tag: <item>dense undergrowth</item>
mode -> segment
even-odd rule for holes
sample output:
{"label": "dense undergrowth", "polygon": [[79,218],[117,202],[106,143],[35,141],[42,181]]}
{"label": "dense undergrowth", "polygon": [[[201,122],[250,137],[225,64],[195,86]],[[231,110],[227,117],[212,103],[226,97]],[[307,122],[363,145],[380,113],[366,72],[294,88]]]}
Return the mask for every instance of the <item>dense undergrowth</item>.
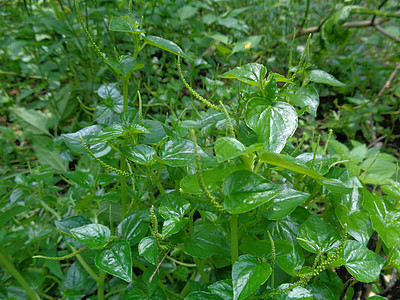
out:
{"label": "dense undergrowth", "polygon": [[400,265],[400,182],[399,178],[400,138],[400,84],[399,79],[400,5],[397,1],[172,1],[15,1],[0,2],[2,33],[0,40],[0,110],[1,153],[0,162],[0,299],[390,299],[399,299],[397,269]]}

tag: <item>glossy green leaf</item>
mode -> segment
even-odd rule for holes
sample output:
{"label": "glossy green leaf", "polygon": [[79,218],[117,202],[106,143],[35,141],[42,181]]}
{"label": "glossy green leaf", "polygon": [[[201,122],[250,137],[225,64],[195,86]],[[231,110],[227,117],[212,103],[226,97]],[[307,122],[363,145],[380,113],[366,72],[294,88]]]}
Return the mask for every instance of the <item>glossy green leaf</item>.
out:
{"label": "glossy green leaf", "polygon": [[142,64],[137,64],[136,60],[133,57],[125,55],[119,58],[119,60],[118,60],[111,58],[106,58],[104,62],[114,71],[118,74],[124,76],[128,76],[134,71],[142,68],[145,66]]}
{"label": "glossy green leaf", "polygon": [[216,156],[218,162],[222,162],[227,160],[230,159],[235,158],[243,154],[246,150],[246,148],[241,142],[234,138],[230,137],[221,137],[216,140],[214,147],[215,152]]}
{"label": "glossy green leaf", "polygon": [[396,170],[396,166],[394,157],[380,153],[375,157],[369,158],[363,161],[360,165],[360,169],[366,171],[360,177],[361,181],[366,184],[377,185],[384,184],[388,183],[388,180],[395,174]]}
{"label": "glossy green leaf", "polygon": [[[171,140],[164,144],[163,145],[160,150],[160,158],[167,164],[174,167],[186,166],[191,163],[195,161],[194,145],[193,142],[186,140],[181,142],[177,140]],[[201,160],[208,160],[208,155],[198,146],[198,152]]]}
{"label": "glossy green leaf", "polygon": [[[326,285],[323,283],[319,282],[315,282],[310,284],[305,287],[313,296],[313,300],[334,300],[338,299],[335,297],[334,293],[331,288],[330,288]],[[336,286],[335,288],[340,288]]]}
{"label": "glossy green leaf", "polygon": [[186,200],[181,197],[177,192],[173,192],[166,195],[161,201],[161,205],[159,209],[159,213],[165,220],[163,224],[162,233],[164,239],[176,233],[188,223],[188,219],[183,216],[188,213],[190,207],[190,203]]}
{"label": "glossy green leaf", "polygon": [[308,73],[310,81],[318,83],[328,84],[329,85],[339,87],[343,87],[346,85],[345,84],[336,79],[334,76],[324,71],[320,70],[313,70]]}
{"label": "glossy green leaf", "polygon": [[264,88],[263,89],[263,98],[267,100],[268,104],[273,104],[277,99],[278,101],[279,90],[276,80],[274,76],[269,75],[268,77],[268,81]]}
{"label": "glossy green leaf", "polygon": [[129,283],[132,281],[132,263],[131,250],[129,244],[124,240],[120,240],[113,243],[107,248],[100,250],[97,254],[95,259],[95,263],[98,268]]}
{"label": "glossy green leaf", "polygon": [[247,254],[242,255],[237,259],[232,268],[232,280],[234,300],[240,300],[246,298],[259,288],[269,277],[272,271],[271,266],[267,263],[258,261],[255,257]]}
{"label": "glossy green leaf", "polygon": [[149,144],[149,145],[157,143],[161,140],[167,136],[165,131],[164,128],[164,124],[158,121],[145,119],[143,120],[142,121],[142,125],[147,129],[150,134],[146,134],[142,135],[139,136],[139,143],[142,144]]}
{"label": "glossy green leaf", "polygon": [[297,244],[291,246],[293,246],[293,247],[291,252],[287,254],[276,257],[276,261],[279,267],[287,273],[293,276],[295,276],[300,269],[301,269],[305,262],[305,258],[303,249]]}
{"label": "glossy green leaf", "polygon": [[[95,137],[101,132],[102,128],[100,125],[92,125],[94,126],[89,126],[82,129],[74,133],[62,134],[64,140],[67,145],[72,151],[83,154],[87,153],[85,149],[82,144],[80,137],[81,136],[86,144],[89,144],[89,141]],[[112,149],[105,143],[100,143],[89,147],[93,154],[94,153],[96,157],[100,157],[105,155],[109,153]]]}
{"label": "glossy green leaf", "polygon": [[328,252],[334,249],[339,245],[340,237],[338,233],[330,224],[326,223],[316,216],[312,214],[305,222],[301,224],[299,228],[298,239],[299,243],[302,247],[308,251],[313,253],[324,252]]}
{"label": "glossy green leaf", "polygon": [[[207,189],[211,192],[219,191],[218,190],[222,184],[225,177],[237,170],[243,169],[243,165],[235,163],[231,163],[227,164],[221,164],[214,168],[202,172],[202,176]],[[187,175],[181,180],[180,185],[182,189],[185,193],[194,194],[202,194],[204,193],[199,184],[198,179],[196,175]]]}
{"label": "glossy green leaf", "polygon": [[89,276],[89,275],[79,263],[75,262],[70,266],[65,273],[65,278],[62,283],[64,288],[68,290],[77,292],[77,294],[84,296],[89,293],[93,293],[96,289],[96,283],[93,278]]}
{"label": "glossy green leaf", "polygon": [[263,98],[256,97],[249,100],[247,104],[245,120],[247,125],[256,132],[259,141],[265,143],[267,152],[268,151],[280,153],[286,144],[288,138],[293,135],[297,127],[297,121],[298,119],[296,111],[291,105],[285,102],[279,101],[276,102],[271,105]]}
{"label": "glossy green leaf", "polygon": [[[264,259],[268,259],[272,258],[272,246],[270,240],[247,240],[240,245],[240,250],[248,254]],[[275,252],[276,257],[288,254],[292,251],[292,245],[289,241],[281,240],[274,240]]]}
{"label": "glossy green leaf", "polygon": [[99,224],[89,224],[83,226],[71,229],[70,232],[77,240],[85,244],[90,248],[95,249],[99,249],[103,247],[109,240],[111,235],[111,232],[109,228],[103,225]]}
{"label": "glossy green leaf", "polygon": [[126,158],[137,163],[145,165],[149,165],[155,162],[154,156],[156,155],[156,151],[151,147],[147,145],[141,144],[138,145],[122,147],[120,150],[122,154],[124,154]]}
{"label": "glossy green leaf", "polygon": [[319,105],[319,95],[317,91],[314,87],[310,85],[306,85],[306,86],[301,87],[293,94],[289,94],[290,99],[292,100],[294,104],[302,108],[308,107],[308,111],[312,116],[316,117],[317,109]]}
{"label": "glossy green leaf", "polygon": [[185,300],[224,300],[224,298],[222,298],[219,296],[208,292],[202,291],[194,291],[196,292],[192,292],[185,297]]}
{"label": "glossy green leaf", "polygon": [[346,261],[346,269],[359,281],[367,283],[375,281],[378,277],[380,273],[385,262],[384,258],[376,254],[367,248],[367,247],[360,244],[356,241],[349,240],[345,242],[345,247],[343,252],[343,256]]}
{"label": "glossy green leaf", "polygon": [[307,175],[313,178],[322,180],[327,179],[321,175],[305,166],[304,164],[300,164],[299,161],[295,158],[287,155],[270,152],[262,152],[259,156],[262,161],[270,164],[288,169],[302,174]]}
{"label": "glossy green leaf", "polygon": [[223,184],[223,188],[226,195],[224,202],[224,206],[229,213],[238,214],[247,212],[263,204],[267,207],[272,206],[272,199],[283,189],[280,186],[266,182],[266,180],[260,176],[250,171],[244,170],[239,170],[226,177]]}
{"label": "glossy green leaf", "polygon": [[158,250],[155,238],[152,236],[150,237],[146,237],[141,240],[138,246],[139,255],[144,257],[147,261],[154,265],[158,264],[157,263],[158,255]]}
{"label": "glossy green leaf", "polygon": [[272,206],[267,209],[263,214],[264,217],[270,220],[276,220],[281,219],[293,212],[295,208],[305,202],[310,195],[307,193],[302,192],[287,188],[284,188],[279,194],[274,197]]}
{"label": "glossy green leaf", "polygon": [[347,213],[342,206],[335,208],[335,213],[342,226],[347,223],[347,233],[351,236],[361,244],[366,246],[373,233],[373,228],[369,216],[368,212],[364,211],[355,211],[351,213]]}
{"label": "glossy green leaf", "polygon": [[[55,226],[59,228],[60,230],[69,234],[71,234],[70,230],[74,228],[80,227],[86,225],[91,224],[90,220],[88,218],[80,216],[76,216],[68,218],[61,220],[59,220],[54,222]],[[77,248],[81,248],[82,247],[86,245],[74,239],[69,236],[64,236],[67,242]]]}
{"label": "glossy green leaf", "polygon": [[185,240],[184,245],[184,250],[190,255],[201,258],[209,257],[213,255],[218,254],[222,255],[226,257],[230,257],[230,244],[228,241],[215,225],[210,224],[206,223],[196,224],[195,225],[190,232],[190,239]]}
{"label": "glossy green leaf", "polygon": [[325,174],[325,177],[329,179],[322,181],[324,186],[329,190],[336,193],[341,193],[348,194],[353,192],[354,188],[362,187],[358,179],[354,174],[350,173],[348,169],[334,167],[330,169],[329,174]]}
{"label": "glossy green leaf", "polygon": [[161,49],[172,53],[180,56],[187,59],[192,60],[187,54],[185,54],[181,48],[174,43],[168,40],[155,36],[145,36],[143,39],[149,44],[153,46],[157,47]]}
{"label": "glossy green leaf", "polygon": [[[314,298],[312,294],[306,289],[304,287],[298,286],[285,293],[282,294],[280,298],[280,299],[285,300],[295,300],[299,299],[306,300],[314,300]],[[282,290],[290,286],[287,284],[286,283],[281,285],[278,288],[278,290]]]}
{"label": "glossy green leaf", "polygon": [[124,130],[121,124],[114,124],[105,128],[95,137],[89,140],[89,144],[94,144],[111,140],[116,138],[122,135]]}
{"label": "glossy green leaf", "polygon": [[388,185],[382,185],[381,188],[383,192],[394,199],[400,199],[400,183],[390,179],[387,180]]}
{"label": "glossy green leaf", "polygon": [[94,186],[94,177],[91,173],[78,171],[74,171],[64,172],[63,175],[70,180],[82,187],[88,189],[92,189]]}
{"label": "glossy green leaf", "polygon": [[379,217],[380,219],[384,220],[386,216],[387,212],[387,209],[385,204],[381,198],[374,195],[365,188],[362,189],[363,201],[363,207],[373,216]]}
{"label": "glossy green leaf", "polygon": [[126,240],[131,246],[136,244],[140,242],[145,236],[148,230],[151,221],[150,214],[146,212],[147,213],[141,212],[136,213],[132,213],[125,218],[118,226],[116,232],[118,236]]}
{"label": "glossy green leaf", "polygon": [[220,296],[223,300],[233,299],[233,291],[232,280],[228,279],[224,279],[226,280],[221,280],[214,283],[208,286],[208,289],[214,294]]}
{"label": "glossy green leaf", "polygon": [[368,297],[367,300],[387,300],[388,298],[377,295],[373,295],[375,296]]}
{"label": "glossy green leaf", "polygon": [[120,91],[118,82],[113,82],[115,83],[105,83],[100,86],[97,91],[98,95],[103,99],[108,100],[112,100],[114,104],[119,103],[121,102],[119,101],[123,101],[123,97]]}
{"label": "glossy green leaf", "polygon": [[219,76],[222,78],[236,79],[248,84],[258,86],[263,82],[267,73],[266,67],[261,64],[255,63],[250,63],[241,67],[237,67]]}
{"label": "glossy green leaf", "polygon": [[139,28],[139,23],[128,16],[121,16],[117,17],[112,17],[112,18],[109,25],[109,29],[112,31],[124,32],[135,33],[144,33],[144,31],[140,29]]}

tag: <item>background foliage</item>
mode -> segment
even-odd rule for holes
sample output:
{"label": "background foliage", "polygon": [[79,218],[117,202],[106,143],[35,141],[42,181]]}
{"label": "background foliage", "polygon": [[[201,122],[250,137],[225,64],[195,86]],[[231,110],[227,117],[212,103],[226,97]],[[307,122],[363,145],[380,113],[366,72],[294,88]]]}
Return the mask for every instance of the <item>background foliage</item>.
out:
{"label": "background foliage", "polygon": [[[0,139],[1,143],[0,170],[0,299],[316,299],[396,299],[397,271],[400,262],[398,209],[400,200],[399,163],[400,156],[399,1],[137,1],[85,1],[80,4],[81,20],[72,1],[5,1],[0,4],[1,23],[0,52]],[[62,258],[58,260],[44,259],[38,256]],[[183,57],[178,68],[177,54]]]}

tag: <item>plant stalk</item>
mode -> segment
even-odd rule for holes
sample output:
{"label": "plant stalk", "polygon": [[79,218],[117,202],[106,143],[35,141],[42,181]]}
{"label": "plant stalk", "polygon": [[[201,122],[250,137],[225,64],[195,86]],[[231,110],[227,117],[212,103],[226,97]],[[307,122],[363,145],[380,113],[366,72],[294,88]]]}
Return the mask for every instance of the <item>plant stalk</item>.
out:
{"label": "plant stalk", "polygon": [[104,300],[104,283],[106,276],[106,272],[105,272],[102,270],[100,270],[97,282],[97,290],[98,300]]}
{"label": "plant stalk", "polygon": [[[126,217],[128,207],[127,206],[128,198],[127,179],[125,176],[121,176],[120,180],[121,188],[121,201],[122,211],[121,220],[122,220]],[[124,76],[123,81],[123,111],[127,111],[128,109],[128,88],[129,78]],[[121,153],[120,160],[120,167],[121,171],[125,172],[127,171],[127,167],[126,160],[125,156]]]}
{"label": "plant stalk", "polygon": [[238,215],[236,214],[231,214],[230,218],[231,236],[231,254],[232,266],[233,266],[238,257]]}

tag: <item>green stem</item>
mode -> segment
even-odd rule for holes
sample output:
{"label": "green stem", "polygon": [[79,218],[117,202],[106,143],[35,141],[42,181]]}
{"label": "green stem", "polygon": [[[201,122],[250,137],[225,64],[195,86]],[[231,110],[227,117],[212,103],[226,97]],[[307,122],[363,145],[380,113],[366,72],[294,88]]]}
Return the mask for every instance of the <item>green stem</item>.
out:
{"label": "green stem", "polygon": [[183,298],[186,297],[189,292],[190,285],[190,281],[193,281],[195,279],[196,273],[197,272],[193,272],[191,277],[190,280],[188,280],[181,292],[180,294]]}
{"label": "green stem", "polygon": [[274,288],[274,276],[275,278],[274,270],[276,258],[276,251],[274,241],[269,231],[267,231],[269,239],[271,243],[272,254],[271,263],[271,270],[272,268],[271,275],[271,286],[273,290]]}
{"label": "green stem", "polygon": [[238,257],[238,215],[236,214],[231,214],[230,218],[231,236],[231,253],[232,267]]}
{"label": "green stem", "polygon": [[40,300],[39,296],[35,291],[31,289],[29,285],[25,279],[21,274],[15,267],[13,263],[8,259],[6,250],[4,249],[2,245],[0,245],[0,264],[2,264],[7,270],[17,281],[23,288],[31,300]]}
{"label": "green stem", "polygon": [[240,156],[244,164],[245,171],[246,170],[253,171],[254,163],[254,154],[250,153],[251,154],[245,154]]}
{"label": "green stem", "polygon": [[[125,217],[127,213],[127,202],[128,196],[127,181],[126,183],[127,178],[123,176],[122,175],[120,179],[121,187],[121,198],[122,212],[121,219],[122,221]],[[126,75],[123,79],[123,111],[127,111],[128,109],[128,87],[129,79]],[[125,157],[121,152],[120,163],[120,167],[121,171],[126,172],[127,170],[127,166]]]}
{"label": "green stem", "polygon": [[381,238],[378,238],[378,241],[376,246],[375,253],[379,255],[381,251],[382,243],[382,242]]}
{"label": "green stem", "polygon": [[166,194],[166,193],[160,181],[159,177],[155,175],[154,171],[149,167],[147,167],[148,170],[156,185],[158,189],[161,194],[161,195],[165,196]]}
{"label": "green stem", "polygon": [[195,263],[200,274],[202,279],[203,279],[204,283],[208,285],[210,282],[203,268],[203,263],[205,262],[201,262],[198,258],[194,257],[193,258]]}
{"label": "green stem", "polygon": [[107,273],[102,270],[100,270],[97,282],[97,290],[98,300],[104,300],[104,283]]}
{"label": "green stem", "polygon": [[[121,191],[121,204],[122,208],[121,221],[124,219],[127,213],[127,202],[128,196],[127,181],[126,183],[127,178],[123,176],[120,177]],[[124,155],[121,152],[120,163],[120,167],[121,171],[126,172],[127,170],[126,160]]]}
{"label": "green stem", "polygon": [[128,109],[128,91],[129,79],[126,75],[123,79],[123,111],[127,111]]}
{"label": "green stem", "polygon": [[[90,276],[97,282],[98,282],[99,278],[93,271],[91,268],[86,262],[80,254],[76,255],[76,257],[77,259],[81,265]],[[74,247],[70,246],[72,250],[72,251],[76,252],[77,251]]]}

